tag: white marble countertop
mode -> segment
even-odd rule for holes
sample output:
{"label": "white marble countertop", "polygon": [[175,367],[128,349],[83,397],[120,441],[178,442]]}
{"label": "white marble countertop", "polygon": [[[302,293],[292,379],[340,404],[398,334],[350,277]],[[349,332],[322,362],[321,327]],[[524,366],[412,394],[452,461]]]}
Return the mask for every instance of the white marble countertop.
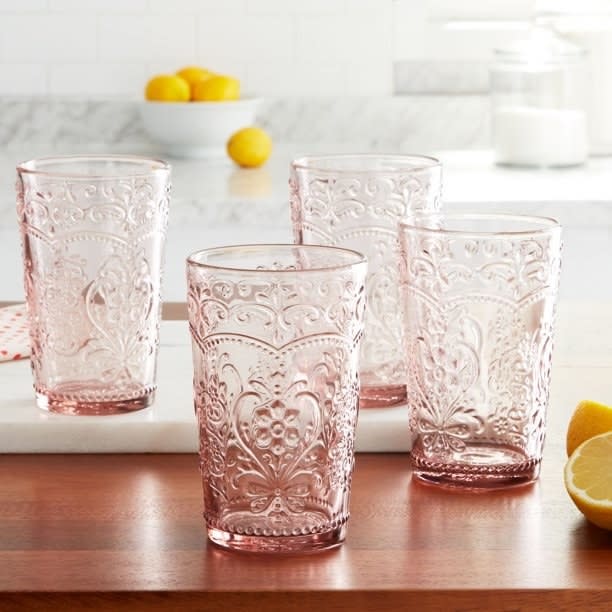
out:
{"label": "white marble countertop", "polygon": [[[608,282],[608,262],[612,260],[612,157],[591,158],[585,166],[559,170],[534,170],[496,167],[492,162],[492,153],[485,151],[444,151],[437,154],[444,164],[444,199],[448,208],[481,208],[547,215],[559,218],[565,229],[565,255],[561,296],[572,299],[612,299],[612,283]],[[189,252],[210,246],[255,242],[288,242],[292,241],[287,185],[289,162],[295,157],[306,153],[346,152],[346,147],[326,145],[310,146],[284,145],[275,148],[273,155],[264,167],[253,170],[239,169],[226,158],[206,160],[168,159],[173,167],[173,194],[166,252],[165,300],[185,301],[184,259]],[[64,152],[41,145],[27,150],[6,150],[0,153],[0,175],[6,178],[0,185],[0,256],[4,264],[0,289],[0,300],[21,300],[23,295],[20,251],[14,211],[14,170],[16,163],[26,158]],[[75,152],[111,152],[94,144]],[[151,149],[129,149],[133,154],[160,155]]]}

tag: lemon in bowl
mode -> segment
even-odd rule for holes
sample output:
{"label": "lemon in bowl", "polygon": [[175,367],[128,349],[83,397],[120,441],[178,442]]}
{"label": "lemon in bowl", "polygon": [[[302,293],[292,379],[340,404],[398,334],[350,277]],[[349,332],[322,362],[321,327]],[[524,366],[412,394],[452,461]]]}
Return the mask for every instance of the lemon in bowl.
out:
{"label": "lemon in bowl", "polygon": [[140,113],[144,128],[152,141],[158,145],[162,153],[173,157],[194,158],[223,157],[226,153],[226,144],[229,137],[240,129],[254,123],[259,102],[256,98],[240,98],[240,82],[233,77],[215,74],[208,70],[197,66],[186,66],[173,75],[158,75],[149,80],[145,89],[145,100],[140,107]]}
{"label": "lemon in bowl", "polygon": [[238,100],[240,96],[240,84],[238,80],[232,77],[221,75],[214,75],[209,78],[205,78],[198,81],[193,85],[192,94],[192,100],[200,102],[209,102],[232,101]]}
{"label": "lemon in bowl", "polygon": [[207,69],[199,66],[186,66],[176,72],[176,76],[178,76],[185,80],[189,85],[190,89],[190,99],[194,101],[194,92],[196,85],[200,82],[211,78],[215,76],[215,74]]}
{"label": "lemon in bowl", "polygon": [[191,96],[191,89],[189,83],[180,76],[176,75],[161,74],[155,76],[148,81],[145,90],[145,97],[147,101],[168,102],[185,102],[189,100]]}

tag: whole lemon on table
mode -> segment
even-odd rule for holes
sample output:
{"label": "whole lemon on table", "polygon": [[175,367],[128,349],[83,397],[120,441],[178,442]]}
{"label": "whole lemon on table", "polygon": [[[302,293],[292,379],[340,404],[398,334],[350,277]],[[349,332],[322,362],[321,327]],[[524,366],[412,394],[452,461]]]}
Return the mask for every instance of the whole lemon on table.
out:
{"label": "whole lemon on table", "polygon": [[178,75],[163,75],[158,75],[150,79],[147,84],[145,90],[145,96],[147,100],[152,101],[181,102],[189,101],[191,93],[189,83]]}
{"label": "whole lemon on table", "polygon": [[583,514],[588,521],[604,529],[612,530],[612,430],[588,439],[576,448],[565,465],[564,476],[565,486],[576,506]]}
{"label": "whole lemon on table", "polygon": [[239,99],[240,93],[240,82],[236,79],[232,77],[221,75],[217,75],[199,81],[194,84],[192,95],[194,101],[229,101]]}
{"label": "whole lemon on table", "polygon": [[191,91],[191,97],[193,100],[193,94],[195,86],[198,82],[211,78],[216,75],[207,69],[197,66],[187,66],[177,71],[176,75],[184,79],[189,84]]}
{"label": "whole lemon on table", "polygon": [[612,431],[612,407],[590,400],[583,400],[577,406],[572,416],[567,430],[566,445],[567,454],[569,457],[580,444],[592,437],[605,432]]}
{"label": "whole lemon on table", "polygon": [[249,168],[253,168],[261,166],[269,158],[272,147],[272,141],[266,132],[260,128],[256,127],[247,127],[238,131],[231,136],[227,143],[227,151],[230,158],[242,167]]}

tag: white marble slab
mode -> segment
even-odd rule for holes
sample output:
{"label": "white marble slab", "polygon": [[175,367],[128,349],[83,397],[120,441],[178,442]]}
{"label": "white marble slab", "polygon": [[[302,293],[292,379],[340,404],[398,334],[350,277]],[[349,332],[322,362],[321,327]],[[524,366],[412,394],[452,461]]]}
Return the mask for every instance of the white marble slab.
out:
{"label": "white marble slab", "polygon": [[[158,389],[155,404],[150,408],[129,414],[104,417],[80,417],[51,414],[37,408],[34,401],[29,360],[0,363],[0,453],[54,452],[71,453],[142,452],[195,452],[197,448],[197,432],[192,399],[192,374],[191,351],[187,325],[182,321],[164,321],[162,327],[158,372]],[[356,445],[358,451],[406,451],[409,447],[407,406],[394,408],[360,411]]]}
{"label": "white marble slab", "polygon": [[[50,414],[35,408],[29,361],[0,363],[0,453],[53,452],[77,453],[87,452],[194,452],[197,448],[197,434],[193,410],[191,380],[192,376],[191,355],[187,326],[180,322],[163,322],[158,373],[159,388],[155,404],[151,408],[130,414],[108,417],[76,417]],[[571,302],[560,303],[552,379],[550,410],[554,412],[553,427],[549,433],[549,443],[561,448],[567,422],[577,402],[586,397],[612,404],[612,302]],[[395,408],[360,410],[356,446],[360,452],[400,452],[409,450],[408,414],[406,405]]]}

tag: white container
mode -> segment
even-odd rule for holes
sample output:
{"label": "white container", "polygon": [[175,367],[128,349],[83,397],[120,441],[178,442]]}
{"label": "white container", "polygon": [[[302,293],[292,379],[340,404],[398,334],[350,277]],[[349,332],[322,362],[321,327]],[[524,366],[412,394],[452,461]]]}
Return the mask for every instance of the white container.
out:
{"label": "white container", "polygon": [[590,151],[594,154],[612,154],[612,16],[598,18],[586,19],[573,18],[560,20],[557,26],[562,33],[585,48],[588,52],[587,69],[588,77],[586,106],[590,125],[589,135]]}
{"label": "white container", "polygon": [[585,115],[584,111],[572,109],[554,109],[514,106],[497,108],[494,112],[493,123],[495,132],[496,160],[499,164],[530,166],[548,166],[552,167],[577,165],[583,163],[587,156],[587,145]]}
{"label": "white container", "polygon": [[143,102],[140,108],[141,116],[145,129],[153,141],[159,144],[164,153],[174,157],[185,158],[197,158],[218,157],[226,154],[226,144],[231,135],[242,128],[251,126],[255,123],[257,107],[260,99],[242,99],[241,100],[222,102]]}
{"label": "white container", "polygon": [[588,137],[590,154],[612,154],[612,2],[608,0],[537,0],[535,5],[537,22],[545,24],[585,49],[587,53],[586,62],[587,81],[585,88],[585,97],[588,120]]}
{"label": "white container", "polygon": [[519,40],[505,48],[496,50],[496,60],[491,71],[491,88],[493,108],[492,123],[494,149],[496,162],[500,164],[541,167],[557,167],[578,165],[584,162],[588,156],[586,114],[583,98],[585,71],[583,49],[561,38],[551,30],[540,26],[534,26],[525,39]]}

